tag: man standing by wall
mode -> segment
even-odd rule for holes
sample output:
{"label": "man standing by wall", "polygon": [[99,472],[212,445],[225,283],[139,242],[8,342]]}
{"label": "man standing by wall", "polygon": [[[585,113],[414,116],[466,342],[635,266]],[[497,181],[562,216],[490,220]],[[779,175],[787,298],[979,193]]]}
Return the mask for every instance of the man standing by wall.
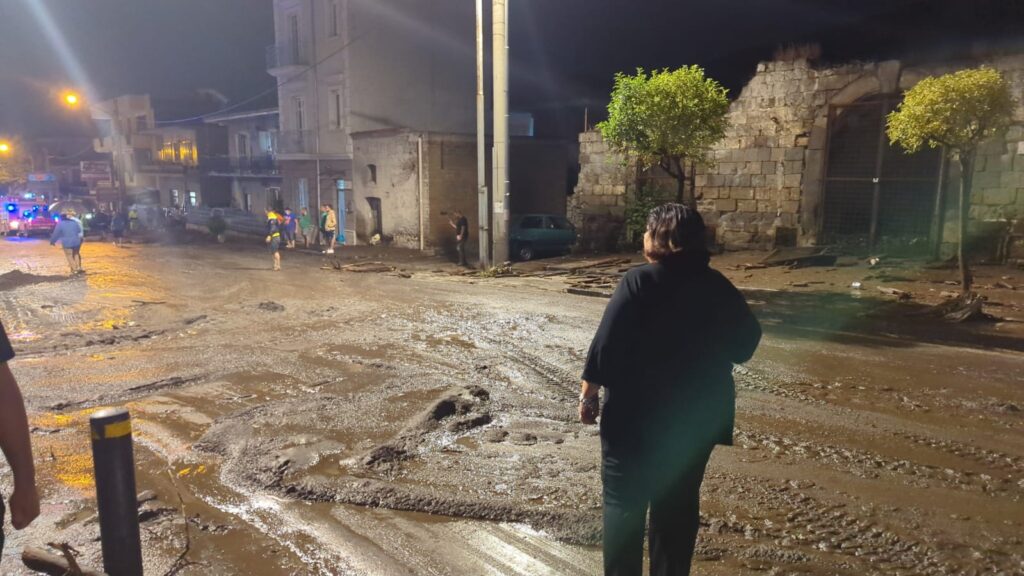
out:
{"label": "man standing by wall", "polygon": [[453,219],[449,219],[449,223],[456,230],[456,247],[458,258],[458,266],[467,266],[465,254],[465,248],[469,235],[469,227],[467,219],[460,210],[453,211]]}
{"label": "man standing by wall", "polygon": [[[0,446],[13,472],[14,490],[10,498],[11,522],[16,530],[25,529],[39,514],[39,498],[35,483],[35,474],[28,423],[23,399],[15,379],[7,363],[15,356],[1,323],[0,325]],[[2,555],[4,540],[3,530],[4,502],[0,495],[0,555]]]}

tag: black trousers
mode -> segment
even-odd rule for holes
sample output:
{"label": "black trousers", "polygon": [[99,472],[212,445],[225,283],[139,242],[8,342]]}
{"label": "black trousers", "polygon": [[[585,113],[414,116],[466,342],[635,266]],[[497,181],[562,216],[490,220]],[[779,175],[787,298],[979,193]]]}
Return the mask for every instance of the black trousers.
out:
{"label": "black trousers", "polygon": [[689,576],[699,525],[699,509],[700,487],[713,446],[677,451],[664,450],[645,452],[602,441],[602,471],[604,506],[604,564],[606,576],[641,576],[643,567],[643,545],[646,527],[649,540],[650,574],[654,576]]}

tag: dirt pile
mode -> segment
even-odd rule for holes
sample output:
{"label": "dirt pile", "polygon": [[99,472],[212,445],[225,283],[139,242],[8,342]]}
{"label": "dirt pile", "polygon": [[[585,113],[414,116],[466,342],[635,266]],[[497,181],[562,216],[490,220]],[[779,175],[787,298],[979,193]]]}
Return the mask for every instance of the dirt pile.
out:
{"label": "dirt pile", "polygon": [[20,270],[13,270],[0,275],[0,291],[14,290],[14,289],[35,284],[51,282],[60,282],[68,279],[68,277],[52,275],[51,276],[39,275],[24,272]]}

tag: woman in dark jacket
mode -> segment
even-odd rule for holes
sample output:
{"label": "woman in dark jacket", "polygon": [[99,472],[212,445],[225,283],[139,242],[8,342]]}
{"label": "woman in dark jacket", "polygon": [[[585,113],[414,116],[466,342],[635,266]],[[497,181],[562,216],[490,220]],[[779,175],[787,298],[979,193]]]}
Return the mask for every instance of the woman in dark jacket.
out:
{"label": "woman in dark jacket", "polygon": [[680,204],[668,204],[651,210],[644,239],[644,252],[649,264],[627,272],[609,303],[590,348],[582,379],[579,416],[584,423],[595,423],[599,411],[598,390],[603,387],[606,391],[601,421],[605,575],[641,575],[645,526],[650,511],[649,548],[651,575],[689,575],[699,522],[699,491],[707,462],[715,444],[731,445],[735,410],[733,364],[748,361],[761,339],[761,329],[738,290],[721,274],[710,268],[703,221],[698,213]]}

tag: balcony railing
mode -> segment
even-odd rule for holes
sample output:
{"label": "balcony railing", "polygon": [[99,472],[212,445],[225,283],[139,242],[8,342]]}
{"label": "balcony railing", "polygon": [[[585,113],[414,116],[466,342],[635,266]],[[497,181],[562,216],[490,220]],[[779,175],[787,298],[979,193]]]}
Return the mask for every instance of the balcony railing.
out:
{"label": "balcony railing", "polygon": [[313,130],[291,130],[278,132],[278,154],[310,154],[315,153],[315,135]]}
{"label": "balcony railing", "polygon": [[203,165],[209,172],[234,175],[279,175],[279,169],[276,159],[272,154],[246,157],[228,157],[224,156],[207,158],[203,161]]}
{"label": "balcony railing", "polygon": [[267,69],[270,70],[291,66],[304,66],[309,64],[308,58],[306,54],[308,52],[303,45],[296,46],[288,45],[271,45],[266,48],[266,61]]}

